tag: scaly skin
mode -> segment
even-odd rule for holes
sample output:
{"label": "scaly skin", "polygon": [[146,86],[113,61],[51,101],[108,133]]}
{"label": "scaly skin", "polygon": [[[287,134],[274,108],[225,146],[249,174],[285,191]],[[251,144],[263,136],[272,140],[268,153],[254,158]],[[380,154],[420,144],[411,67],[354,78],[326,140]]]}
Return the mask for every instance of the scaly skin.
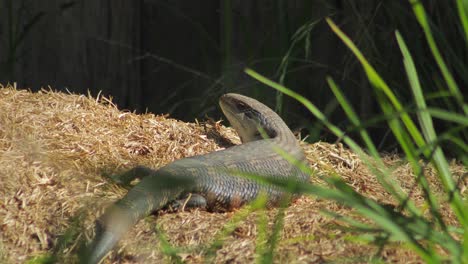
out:
{"label": "scaly skin", "polygon": [[[160,209],[172,201],[185,197],[189,194],[194,194],[193,204],[200,206],[206,206],[210,211],[229,210],[239,207],[254,200],[261,193],[266,194],[268,207],[276,206],[285,195],[285,191],[279,187],[268,184],[261,183],[251,178],[239,176],[236,172],[252,174],[275,180],[291,180],[297,182],[306,182],[309,177],[285,159],[273,148],[278,147],[285,151],[299,162],[305,162],[305,156],[293,134],[281,118],[272,109],[253,99],[239,94],[225,94],[220,99],[220,105],[225,115],[240,136],[243,144],[229,148],[225,150],[178,160],[156,171],[145,167],[137,167],[124,174],[126,178],[140,177],[141,181],[127,193],[127,195],[110,207],[96,223],[96,236],[94,240],[85,252],[81,263],[98,263],[115,245],[126,232],[142,218],[154,211]],[[259,128],[268,135],[269,139],[264,139],[259,132]]]}

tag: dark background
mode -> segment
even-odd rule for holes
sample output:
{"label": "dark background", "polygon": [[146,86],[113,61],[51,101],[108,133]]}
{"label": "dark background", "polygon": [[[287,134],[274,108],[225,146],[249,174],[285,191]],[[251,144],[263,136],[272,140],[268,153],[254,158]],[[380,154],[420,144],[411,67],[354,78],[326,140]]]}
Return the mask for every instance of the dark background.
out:
{"label": "dark background", "polygon": [[[437,92],[443,82],[408,1],[336,0],[332,1],[294,0],[223,1],[135,0],[0,0],[0,83],[17,82],[17,87],[35,90],[49,86],[57,90],[96,95],[101,91],[105,96],[111,96],[120,108],[139,112],[168,113],[173,117],[187,121],[205,117],[222,118],[216,101],[220,95],[227,92],[238,92],[257,98],[276,109],[293,129],[303,129],[304,134],[311,134],[310,140],[336,140],[326,131],[322,130],[307,111],[297,103],[287,98],[279,98],[273,90],[254,81],[243,73],[244,68],[248,67],[304,95],[325,112],[332,122],[353,132],[325,81],[327,75],[332,76],[338,83],[363,120],[381,114],[371,88],[358,62],[326,24],[324,18],[329,17],[349,35],[404,103],[412,100],[394,33],[397,28],[404,37],[415,59],[426,95]],[[467,87],[467,49],[453,1],[423,1],[440,48],[461,87]],[[370,122],[366,124],[381,150],[393,150],[395,145],[384,122]]]}

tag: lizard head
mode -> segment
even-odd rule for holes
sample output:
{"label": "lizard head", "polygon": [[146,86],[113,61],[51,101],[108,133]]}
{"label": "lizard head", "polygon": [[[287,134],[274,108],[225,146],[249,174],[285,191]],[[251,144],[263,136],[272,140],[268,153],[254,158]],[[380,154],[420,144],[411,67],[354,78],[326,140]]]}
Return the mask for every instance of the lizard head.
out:
{"label": "lizard head", "polygon": [[264,131],[269,138],[274,138],[277,134],[275,127],[276,124],[272,123],[271,120],[278,120],[275,118],[269,118],[277,115],[274,111],[256,100],[239,94],[229,93],[220,97],[219,104],[224,114],[239,135],[242,142],[246,142],[263,139],[261,131]]}

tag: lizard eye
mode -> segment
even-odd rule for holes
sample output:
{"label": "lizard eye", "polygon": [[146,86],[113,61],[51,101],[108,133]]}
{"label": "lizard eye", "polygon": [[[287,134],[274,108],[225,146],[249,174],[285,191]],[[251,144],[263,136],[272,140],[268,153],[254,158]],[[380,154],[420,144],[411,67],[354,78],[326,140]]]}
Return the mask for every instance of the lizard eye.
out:
{"label": "lizard eye", "polygon": [[248,111],[249,110],[249,106],[243,102],[238,101],[236,105],[239,111],[244,112]]}

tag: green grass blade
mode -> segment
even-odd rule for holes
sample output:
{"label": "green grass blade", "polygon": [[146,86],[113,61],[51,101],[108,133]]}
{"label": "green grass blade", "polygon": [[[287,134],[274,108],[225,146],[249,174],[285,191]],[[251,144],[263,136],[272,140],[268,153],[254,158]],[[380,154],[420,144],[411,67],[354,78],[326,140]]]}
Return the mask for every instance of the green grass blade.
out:
{"label": "green grass blade", "polygon": [[333,199],[337,201],[353,207],[362,215],[373,221],[389,233],[396,239],[405,242],[423,258],[427,263],[436,263],[438,258],[432,250],[424,248],[405,227],[405,225],[400,225],[393,215],[387,210],[374,201],[363,196],[357,193],[340,179],[332,176],[329,181],[337,190],[318,190],[322,187],[313,186],[310,190],[312,194],[324,194],[328,196],[323,198]]}
{"label": "green grass blade", "polygon": [[181,253],[181,250],[170,243],[165,233],[157,226],[155,226],[155,230],[154,230],[158,237],[161,249],[161,252],[166,256],[170,258],[172,264],[173,263],[183,263],[182,260],[178,254]]}
{"label": "green grass blade", "polygon": [[266,207],[267,197],[264,195],[260,195],[257,199],[252,202],[249,206],[246,206],[238,210],[234,216],[230,219],[228,223],[223,226],[222,230],[219,231],[210,245],[207,246],[205,256],[205,263],[212,263],[216,255],[216,251],[220,249],[223,245],[228,235],[232,234],[237,226],[238,226],[253,212],[260,209],[264,209]]}
{"label": "green grass blade", "polygon": [[331,77],[327,76],[327,81],[332,91],[348,117],[351,122],[355,127],[359,128],[359,132],[366,145],[369,149],[370,153],[374,156],[379,156],[377,149],[373,143],[370,137],[365,129],[363,129],[361,122],[351,105],[347,100],[341,91]]}
{"label": "green grass blade", "polygon": [[[418,129],[406,112],[404,112],[402,106],[388,86],[372,67],[350,39],[328,18],[327,22],[333,30],[342,40],[355,55],[361,63],[372,85],[377,89],[383,92],[386,96],[398,113],[401,113],[401,119],[405,125],[407,130],[420,149],[425,149],[426,142],[424,140]],[[422,174],[421,169],[416,156],[415,155],[416,151],[411,142],[405,135],[405,133],[398,121],[394,120],[389,120],[389,125],[417,175]],[[451,194],[454,189],[453,181],[449,177],[446,170],[449,167],[445,165],[442,157],[441,159],[441,151],[437,156],[438,162],[440,166],[443,182],[446,188]],[[465,221],[465,215],[463,212],[459,195],[454,194],[451,203],[459,218]],[[421,183],[426,190],[425,194],[431,202],[432,206],[437,206],[437,203],[431,195],[424,177],[420,177]],[[377,95],[381,102],[381,106],[386,114],[389,114],[393,112],[391,108],[384,101],[378,93]],[[437,210],[433,210],[434,216],[439,219],[439,223],[443,226],[444,225],[441,217],[437,217]],[[431,160],[433,152],[425,151],[424,155]]]}
{"label": "green grass blade", "polygon": [[422,28],[426,38],[426,40],[437,64],[450,91],[457,102],[463,110],[466,115],[468,115],[468,106],[464,102],[463,95],[460,91],[441,54],[436,44],[431,31],[424,7],[419,0],[409,0],[410,4],[412,5],[413,11],[418,21]]}
{"label": "green grass blade", "polygon": [[[255,252],[257,256],[257,258],[256,263],[260,263],[259,264],[263,262],[263,258],[267,250],[268,230],[268,218],[265,212],[261,211],[257,217],[257,226],[258,232],[256,238],[256,243]],[[265,198],[265,203],[266,201],[266,196]]]}
{"label": "green grass blade", "polygon": [[[359,132],[361,136],[369,150],[371,154],[376,160],[381,168],[385,167],[376,148],[367,132],[363,127],[363,126],[354,110],[351,105],[346,99],[343,94],[340,90],[335,82],[329,77],[327,77],[327,81],[330,87],[336,98],[344,110],[353,125],[359,128]],[[382,175],[377,173],[377,177],[379,181],[384,187],[388,191],[401,202],[408,200],[407,196],[400,187],[393,179],[392,177],[382,177]],[[419,214],[418,210],[414,207],[412,203],[409,203],[408,205],[413,213]]]}
{"label": "green grass blade", "polygon": [[432,116],[437,118],[455,123],[457,123],[463,126],[468,127],[468,116],[462,115],[442,109],[436,108],[429,108],[425,109],[421,109],[421,111],[426,111]]}
{"label": "green grass blade", "polygon": [[463,239],[463,247],[464,249],[462,259],[462,263],[468,263],[468,231],[468,226],[465,225],[465,227]]}
{"label": "green grass blade", "polygon": [[[369,80],[377,90],[383,92],[390,101],[395,109],[399,113],[404,124],[419,148],[425,150],[424,146],[426,145],[425,141],[416,126],[413,122],[389,87],[377,73],[354,44],[331,20],[327,19],[327,21],[334,31],[353,52],[360,61],[367,75]],[[365,159],[365,155],[362,155],[362,151],[358,145],[349,138],[345,137],[343,132],[329,122],[320,111],[307,100],[301,96],[287,89],[268,80],[259,80],[270,86],[295,98],[302,103],[337,136],[344,139],[345,143],[362,158],[369,168],[374,168]],[[390,127],[408,158],[416,175],[421,175],[421,168],[418,162],[418,158],[415,156],[416,150],[411,140],[407,138],[405,131],[397,120],[392,119],[388,122]],[[391,116],[394,112],[392,108],[386,102],[380,93],[376,93],[381,102],[381,106],[386,114]],[[431,195],[425,178],[421,176],[420,181],[424,186],[426,190],[425,194],[432,202],[433,207],[438,204]],[[442,226],[444,226],[442,218],[437,214],[437,210],[432,210],[434,216]],[[432,153],[427,150],[424,154],[429,157]],[[259,75],[252,74],[247,71],[254,78],[258,79]],[[374,170],[373,173],[380,173]],[[413,214],[417,211],[413,209]]]}
{"label": "green grass blade", "polygon": [[[370,64],[367,60],[351,40],[351,39],[344,34],[337,26],[333,21],[328,18],[326,20],[329,25],[332,29],[348,47],[354,54],[360,62],[363,67],[368,79],[373,86],[380,91],[382,91],[386,96],[398,113],[401,113],[401,118],[406,127],[408,131],[411,135],[415,143],[420,147],[425,144],[424,140],[422,136],[418,131],[417,127],[406,112],[405,113],[403,107],[395,95],[389,87]],[[428,155],[431,153],[425,153]]]}
{"label": "green grass blade", "polygon": [[468,18],[467,13],[468,5],[467,1],[463,0],[456,0],[457,7],[460,20],[461,23],[464,30],[465,36],[465,41],[468,45]]}
{"label": "green grass blade", "polygon": [[[432,161],[439,173],[438,173],[446,190],[446,194],[451,194],[452,198],[450,203],[455,212],[462,223],[466,224],[467,218],[463,206],[461,198],[449,169],[449,165],[440,147],[435,145],[435,149],[430,151],[434,153]],[[418,108],[422,109],[426,109],[427,107],[420,84],[417,72],[411,55],[400,33],[397,30],[396,35],[397,40],[404,59],[404,64],[412,91]],[[437,140],[437,136],[433,124],[430,114],[424,111],[418,111],[418,115],[423,134],[427,142],[432,142]],[[430,199],[434,210],[437,206],[434,200]]]}

